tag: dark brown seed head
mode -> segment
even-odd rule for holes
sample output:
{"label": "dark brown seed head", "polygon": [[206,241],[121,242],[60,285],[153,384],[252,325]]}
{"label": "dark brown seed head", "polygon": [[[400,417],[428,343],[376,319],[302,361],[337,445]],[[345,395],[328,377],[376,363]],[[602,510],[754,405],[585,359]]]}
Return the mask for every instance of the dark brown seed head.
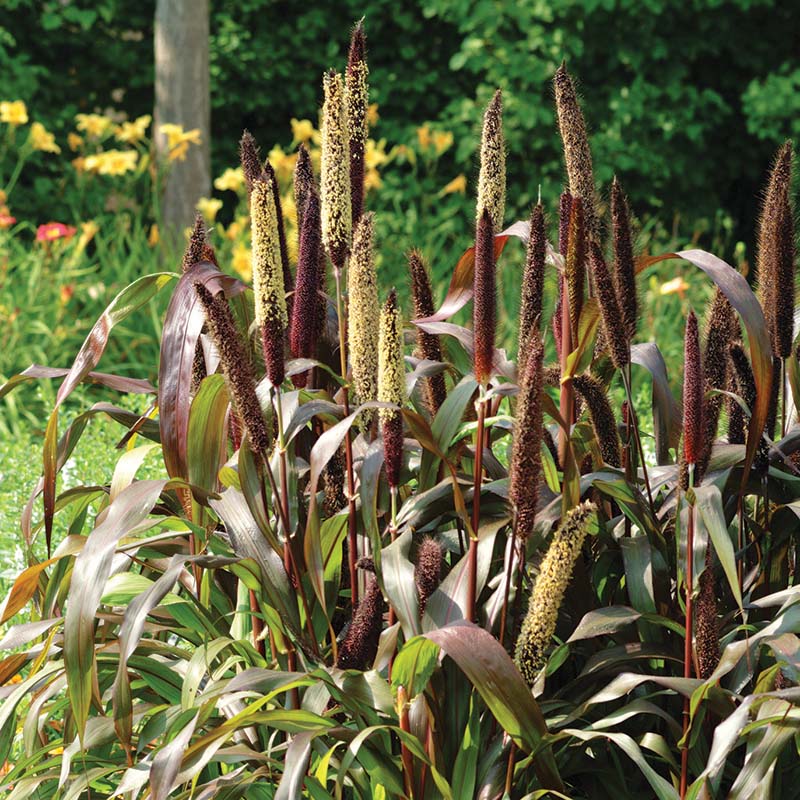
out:
{"label": "dark brown seed head", "polygon": [[367,79],[369,71],[366,60],[366,40],[362,21],[358,21],[352,32],[346,75],[345,96],[347,121],[350,137],[349,147],[350,155],[350,171],[352,226],[355,227],[363,212],[364,192],[364,160],[365,146],[368,136],[368,118],[369,94]]}
{"label": "dark brown seed head", "polygon": [[205,244],[202,249],[202,253],[201,257],[203,261],[209,262],[218,268],[219,266],[216,256],[214,248],[207,244]]}
{"label": "dark brown seed head", "polygon": [[196,216],[194,226],[184,253],[182,263],[182,271],[186,272],[189,268],[195,264],[205,260],[203,256],[205,245],[206,226],[202,214],[198,213]]}
{"label": "dark brown seed head", "polygon": [[223,292],[214,295],[200,282],[196,282],[194,286],[200,301],[205,311],[209,329],[220,355],[220,359],[228,388],[236,412],[243,421],[253,452],[264,457],[269,453],[271,440],[256,393],[256,384],[253,369],[238,332],[232,313]]}
{"label": "dark brown seed head", "polygon": [[685,462],[690,466],[697,463],[701,454],[703,433],[703,375],[697,318],[691,309],[687,319],[685,334],[683,405],[684,431],[684,444],[683,453]]}
{"label": "dark brown seed head", "polygon": [[628,204],[619,182],[615,176],[612,184],[611,205],[612,230],[615,268],[614,275],[617,293],[629,341],[632,341],[636,334],[638,315],[637,291],[635,273],[635,267]]}
{"label": "dark brown seed head", "polygon": [[569,239],[569,229],[571,213],[572,197],[570,193],[566,190],[560,195],[559,208],[559,251],[562,256],[566,257]]}
{"label": "dark brown seed head", "polygon": [[[406,398],[402,330],[396,291],[392,289],[381,312],[379,346],[378,401],[402,407]],[[402,415],[399,409],[389,408],[381,408],[378,413],[382,424],[385,462],[388,482],[391,487],[399,487],[403,447],[403,438]]]}
{"label": "dark brown seed head", "polygon": [[[319,272],[323,264],[319,198],[313,186],[306,199],[298,253],[297,280],[291,316],[289,336],[290,351],[295,358],[314,358],[316,342],[321,335],[324,319],[320,313],[319,302]],[[305,386],[307,374],[295,376],[295,385]]]}
{"label": "dark brown seed head", "polygon": [[240,159],[247,189],[248,197],[252,189],[254,184],[261,174],[263,168],[259,153],[259,149],[254,138],[249,131],[245,130],[240,141],[239,149]]}
{"label": "dark brown seed head", "polygon": [[695,626],[696,648],[698,663],[698,677],[706,681],[717,667],[720,657],[719,630],[715,584],[711,554],[713,546],[709,540],[706,553],[705,567],[699,578],[699,591],[697,601]]}
{"label": "dark brown seed head", "polygon": [[604,462],[609,465],[615,467],[621,467],[621,446],[615,417],[604,386],[597,378],[589,373],[574,377],[573,384],[584,400],[591,416],[593,428]]}
{"label": "dark brown seed head", "polygon": [[533,529],[537,505],[541,472],[541,448],[543,432],[542,406],[543,348],[539,331],[535,328],[528,341],[528,354],[524,371],[521,375],[509,477],[509,497],[515,513],[515,530],[523,542]]}
{"label": "dark brown seed head", "polygon": [[415,568],[415,581],[419,597],[419,605],[420,617],[423,614],[428,600],[440,583],[443,560],[443,552],[441,547],[432,537],[427,537],[419,544]]}
{"label": "dark brown seed head", "polygon": [[518,350],[518,368],[522,373],[527,355],[527,345],[534,329],[539,329],[543,303],[544,279],[546,244],[545,225],[543,208],[540,202],[532,210],[530,234],[526,251],[526,258],[522,283],[522,293],[520,311]]}
{"label": "dark brown seed head", "polygon": [[583,200],[587,231],[590,238],[597,238],[597,222],[595,217],[594,184],[591,153],[583,114],[578,100],[573,81],[566,69],[566,64],[562,63],[554,77],[556,107],[560,133],[562,140],[570,192],[573,197],[579,197]]}
{"label": "dark brown seed head", "polygon": [[701,455],[696,468],[695,478],[697,482],[701,480],[709,462],[713,443],[716,438],[719,418],[723,400],[723,395],[712,393],[712,390],[726,390],[728,383],[729,344],[740,337],[740,329],[734,310],[721,290],[717,288],[706,314],[705,327],[705,347],[703,360],[705,401],[703,443]]}
{"label": "dark brown seed head", "polygon": [[[753,372],[749,361],[741,343],[734,343],[730,348],[729,352],[732,370],[732,385],[731,390],[741,398],[752,413],[756,398],[756,387]],[[729,426],[728,441],[733,444],[745,444],[747,425],[746,418],[742,409],[736,401],[731,399],[729,409]]]}
{"label": "dark brown seed head", "polygon": [[[435,311],[429,274],[420,251],[414,249],[407,255],[411,284],[411,291],[414,308],[414,317],[417,319],[431,317]],[[416,357],[432,361],[443,361],[441,342],[437,335],[428,333],[416,327]],[[438,374],[426,378],[424,382],[426,404],[431,415],[435,415],[446,398],[446,385],[444,375]]]}
{"label": "dark brown seed head", "polygon": [[613,282],[599,246],[595,241],[590,243],[590,263],[603,324],[603,331],[614,365],[620,369],[627,365],[630,360],[630,348],[628,339]]}
{"label": "dark brown seed head", "polygon": [[383,598],[375,576],[369,579],[366,591],[353,616],[349,629],[339,648],[336,666],[340,669],[349,669],[366,670],[373,662],[377,653],[378,645],[383,622]]}
{"label": "dark brown seed head", "polygon": [[570,318],[573,340],[577,338],[578,324],[584,301],[586,250],[586,230],[584,224],[584,205],[581,198],[575,197],[571,204],[567,252],[565,263],[565,280],[568,293]]}
{"label": "dark brown seed head", "polygon": [[495,260],[493,224],[488,209],[484,209],[477,227],[475,254],[473,325],[474,337],[474,370],[476,379],[485,385],[492,376],[492,370],[496,321],[496,264]]}
{"label": "dark brown seed head", "polygon": [[347,505],[347,500],[344,490],[345,457],[341,446],[331,458],[323,471],[324,499],[323,507],[326,518],[332,517]]}
{"label": "dark brown seed head", "polygon": [[774,356],[785,359],[791,352],[795,287],[794,282],[794,265],[795,251],[793,210],[791,200],[791,189],[793,158],[792,141],[787,141],[779,151],[769,178],[764,198],[759,224],[757,261],[761,298],[771,338]]}
{"label": "dark brown seed head", "polygon": [[312,165],[309,153],[305,145],[301,143],[298,148],[297,158],[293,175],[293,189],[297,220],[298,231],[302,232],[302,220],[306,202],[309,192],[316,189]]}

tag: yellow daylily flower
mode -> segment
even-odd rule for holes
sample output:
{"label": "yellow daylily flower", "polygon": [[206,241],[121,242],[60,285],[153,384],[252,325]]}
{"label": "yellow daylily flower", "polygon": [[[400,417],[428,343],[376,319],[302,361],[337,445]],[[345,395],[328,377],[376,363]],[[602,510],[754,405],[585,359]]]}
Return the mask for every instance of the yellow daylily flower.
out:
{"label": "yellow daylily flower", "polygon": [[213,222],[215,219],[217,214],[223,205],[222,201],[216,198],[208,198],[202,197],[197,203],[196,208],[208,222]]}
{"label": "yellow daylily flower", "polygon": [[138,161],[139,153],[134,150],[110,150],[88,156],[83,159],[83,170],[103,175],[118,176],[134,170]]}
{"label": "yellow daylily flower", "polygon": [[188,131],[184,131],[183,127],[176,124],[168,123],[160,126],[159,131],[167,137],[167,142],[169,151],[168,156],[171,161],[178,160],[185,160],[189,144],[201,144],[201,137],[200,130],[196,128]]}
{"label": "yellow daylily flower", "polygon": [[227,168],[222,175],[216,178],[214,182],[214,187],[220,191],[230,190],[238,193],[244,187],[244,177],[242,167],[236,168]]}
{"label": "yellow daylily flower", "polygon": [[151,247],[155,247],[159,243],[160,239],[160,233],[159,228],[157,223],[153,223],[150,228],[148,236],[148,245]]}
{"label": "yellow daylily flower", "polygon": [[660,292],[663,295],[678,293],[682,298],[685,291],[689,289],[689,286],[681,275],[675,278],[661,285]]}
{"label": "yellow daylily flower", "polygon": [[77,122],[77,130],[85,132],[89,137],[100,138],[109,130],[113,123],[111,119],[102,115],[96,114],[77,114],[75,118]]}
{"label": "yellow daylily flower", "polygon": [[252,278],[252,260],[250,251],[248,247],[242,243],[237,243],[234,248],[232,255],[232,264],[233,268],[245,282],[250,282]]}
{"label": "yellow daylily flower", "polygon": [[367,120],[369,125],[373,126],[377,124],[380,118],[378,111],[378,103],[372,103],[368,105],[367,114]]}
{"label": "yellow daylily flower", "polygon": [[452,132],[438,131],[433,133],[432,139],[434,148],[436,151],[437,155],[440,155],[448,149],[453,144],[454,138]]}
{"label": "yellow daylily flower", "polygon": [[386,141],[387,140],[383,139],[376,143],[373,139],[369,139],[366,143],[364,162],[367,169],[374,169],[387,161],[388,157],[385,151]]}
{"label": "yellow daylily flower", "polygon": [[416,131],[419,143],[421,149],[427,149],[431,143],[431,133],[427,122],[425,125],[418,127]]}
{"label": "yellow daylily flower", "polygon": [[293,139],[295,143],[306,142],[310,140],[314,134],[315,130],[313,123],[310,120],[306,119],[299,120],[295,118],[291,118],[291,124]]}
{"label": "yellow daylily flower", "polygon": [[84,143],[84,139],[79,135],[73,132],[69,132],[67,137],[68,147],[73,151],[78,151],[82,147]]}
{"label": "yellow daylily flower", "polygon": [[115,127],[115,136],[118,141],[133,144],[137,143],[144,138],[146,131],[152,120],[152,116],[148,114],[140,116],[133,121],[126,121]]}
{"label": "yellow daylily flower", "polygon": [[0,122],[15,126],[26,124],[29,118],[25,103],[20,99],[15,101],[4,101],[0,102]]}
{"label": "yellow daylily flower", "polygon": [[466,192],[467,180],[465,175],[460,174],[443,187],[439,194],[441,196],[453,193],[458,193],[465,194]]}
{"label": "yellow daylily flower", "polygon": [[295,163],[297,158],[296,154],[286,154],[280,146],[276,145],[268,154],[268,159],[275,172],[279,182],[285,181],[291,178]]}
{"label": "yellow daylily flower", "polygon": [[38,122],[33,122],[30,131],[30,142],[35,150],[49,152],[57,154],[61,152],[61,148],[57,145],[53,134],[47,131],[42,123]]}
{"label": "yellow daylily flower", "polygon": [[238,217],[232,221],[224,233],[224,236],[231,241],[236,241],[243,232],[248,218]]}
{"label": "yellow daylily flower", "polygon": [[377,169],[370,169],[366,171],[364,181],[365,189],[368,190],[379,189],[382,185],[382,181],[379,173]]}

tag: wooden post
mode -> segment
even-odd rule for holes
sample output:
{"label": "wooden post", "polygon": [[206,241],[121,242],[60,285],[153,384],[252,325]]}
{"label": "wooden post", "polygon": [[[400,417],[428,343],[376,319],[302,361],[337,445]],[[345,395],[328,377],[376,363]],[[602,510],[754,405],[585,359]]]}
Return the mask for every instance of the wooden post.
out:
{"label": "wooden post", "polygon": [[210,138],[209,37],[209,0],[157,0],[155,19],[155,98],[154,125],[156,150],[159,157],[165,158],[168,150],[166,137],[158,132],[159,126],[166,123],[180,124],[186,130],[200,129],[201,145],[189,145],[185,160],[174,160],[161,199],[160,219],[167,242],[183,250],[182,231],[193,224],[198,199],[209,195],[211,190]]}

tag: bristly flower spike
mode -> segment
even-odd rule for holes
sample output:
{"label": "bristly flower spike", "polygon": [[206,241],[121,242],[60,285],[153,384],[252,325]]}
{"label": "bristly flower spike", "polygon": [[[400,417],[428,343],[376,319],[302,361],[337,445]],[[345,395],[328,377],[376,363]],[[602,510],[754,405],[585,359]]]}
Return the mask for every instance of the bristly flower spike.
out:
{"label": "bristly flower spike", "polygon": [[564,278],[569,300],[570,321],[573,341],[577,339],[579,321],[584,302],[586,275],[585,277],[586,247],[587,242],[584,213],[584,204],[581,198],[575,197],[571,202]]}
{"label": "bristly flower spike", "polygon": [[329,257],[335,269],[342,270],[350,250],[352,225],[350,174],[350,149],[342,75],[332,70],[325,74],[323,80],[324,94],[322,129],[321,180],[321,208],[323,241]]}
{"label": "bristly flower spike", "polygon": [[235,410],[243,422],[253,451],[263,457],[267,456],[270,448],[271,440],[256,393],[255,377],[251,363],[239,336],[233,316],[223,293],[212,295],[203,283],[198,281],[193,285],[205,312],[212,337],[220,354],[220,359],[225,377]]}
{"label": "bristly flower spike", "polygon": [[419,599],[419,605],[420,617],[424,614],[428,599],[440,584],[443,561],[443,552],[441,546],[432,537],[426,537],[421,542],[418,549],[414,573]]}
{"label": "bristly flower spike", "polygon": [[590,259],[595,288],[600,308],[606,342],[609,349],[614,366],[621,370],[630,362],[630,347],[613,281],[611,277],[599,246],[596,242],[590,242]]}
{"label": "bristly flower spike", "polygon": [[247,190],[248,197],[253,190],[253,186],[261,175],[263,168],[257,144],[254,138],[250,132],[245,130],[241,138],[239,148],[240,160]]}
{"label": "bristly flower spike", "polygon": [[383,597],[375,577],[371,576],[366,591],[354,614],[348,631],[339,648],[336,665],[340,669],[351,669],[366,670],[374,660],[377,652],[383,619]]}
{"label": "bristly flower spike", "polygon": [[527,343],[528,354],[521,374],[509,476],[509,497],[515,513],[515,531],[521,542],[532,532],[536,513],[541,475],[541,449],[543,433],[542,400],[543,370],[543,344],[537,328],[532,331]]}
{"label": "bristly flower spike", "polygon": [[286,302],[288,311],[291,316],[292,293],[294,290],[294,279],[289,265],[288,250],[286,241],[284,223],[279,183],[273,167],[267,160],[264,166],[264,172],[271,186],[276,213],[277,227],[285,296],[288,296]]}
{"label": "bristly flower spike", "polygon": [[[348,296],[349,300],[348,341],[353,387],[358,400],[363,403],[377,400],[378,373],[379,304],[373,246],[374,217],[371,212],[363,215],[356,229],[353,244],[353,250],[348,269]],[[366,411],[361,414],[362,423],[367,426],[373,417],[373,412]]]}
{"label": "bristly flower spike", "polygon": [[684,359],[683,411],[684,421],[684,436],[683,457],[687,465],[696,465],[701,454],[703,431],[703,375],[697,318],[691,309],[686,321]]}
{"label": "bristly flower spike", "polygon": [[287,313],[278,228],[277,210],[274,201],[272,180],[262,177],[255,181],[251,195],[251,223],[253,278],[255,301],[255,319],[261,335],[264,358],[269,380],[276,386],[281,384],[285,375],[284,362],[284,341],[287,322]]}
{"label": "bristly flower spike", "polygon": [[731,342],[740,339],[741,331],[735,312],[723,292],[717,288],[707,310],[705,322],[705,346],[703,358],[704,382],[703,440],[701,454],[695,469],[695,482],[700,483],[710,460],[712,447],[717,435],[717,429],[724,396],[713,390],[724,391],[728,386],[729,347]]}
{"label": "bristly flower spike", "polygon": [[488,211],[493,228],[493,232],[497,233],[502,229],[505,206],[506,178],[506,159],[502,120],[502,92],[498,89],[487,107],[484,117],[481,144],[476,217],[476,225],[480,226],[481,219],[484,211]]}
{"label": "bristly flower spike", "polygon": [[[411,282],[411,290],[415,319],[431,317],[435,312],[430,277],[421,253],[417,250],[412,250],[407,256]],[[444,375],[440,373],[427,377],[424,382],[426,404],[433,417],[446,399],[446,385]],[[427,332],[417,326],[416,331],[417,348],[416,353],[417,357],[432,361],[443,361],[441,342],[438,336]]]}
{"label": "bristly flower spike", "polygon": [[492,374],[496,320],[496,266],[494,248],[494,236],[492,222],[488,208],[484,210],[478,224],[475,251],[473,306],[474,358],[474,370],[476,379],[485,386]]}
{"label": "bristly flower spike", "polygon": [[548,652],[556,627],[559,611],[586,536],[596,517],[597,506],[590,502],[585,502],[570,510],[554,535],[540,568],[530,600],[528,612],[524,620],[516,646],[515,661],[523,677],[529,686],[533,686],[540,670],[546,665]]}
{"label": "bristly flower spike", "polygon": [[206,235],[206,227],[203,215],[198,213],[195,218],[194,226],[185,250],[182,262],[182,271],[186,272],[191,266],[204,260],[204,249],[206,245],[205,237]]}
{"label": "bristly flower spike", "polygon": [[637,329],[638,311],[636,276],[629,212],[627,200],[619,182],[615,176],[612,183],[611,204],[612,233],[614,257],[614,277],[617,294],[629,342],[635,338]]}
{"label": "bristly flower spike", "polygon": [[[292,308],[289,338],[290,350],[294,358],[313,358],[316,344],[321,334],[324,318],[320,312],[319,288],[320,282],[319,272],[323,267],[321,236],[319,197],[312,185],[306,199],[306,206],[303,213],[298,254],[297,278],[294,302]],[[301,387],[306,385],[307,372],[293,377],[295,385]]]}
{"label": "bristly flower spike", "polygon": [[787,141],[779,151],[768,182],[759,223],[758,242],[758,274],[764,310],[772,342],[773,356],[784,359],[791,355],[795,288],[794,281],[794,268],[795,250],[793,210],[791,200],[793,153],[792,141]]}
{"label": "bristly flower spike", "polygon": [[524,370],[524,364],[528,354],[528,344],[534,331],[539,329],[543,303],[545,259],[546,253],[546,239],[544,214],[541,201],[533,209],[531,216],[529,237],[526,252],[526,258],[523,276],[520,312],[518,347],[518,368],[521,374]]}
{"label": "bristly flower spike", "polygon": [[566,64],[562,63],[554,77],[555,100],[560,134],[562,140],[570,192],[573,197],[579,197],[583,200],[586,225],[590,238],[596,238],[598,233],[594,199],[595,192],[591,154],[584,117],[579,103],[572,78],[567,71]]}
{"label": "bristly flower spike", "polygon": [[398,408],[379,408],[379,418],[382,424],[385,462],[388,482],[391,488],[399,487],[403,445],[403,430],[401,409],[406,399],[404,359],[403,354],[402,323],[400,317],[396,291],[392,289],[381,312],[380,323],[378,380],[378,400],[383,403],[390,403]]}
{"label": "bristly flower spike", "polygon": [[589,373],[576,376],[573,380],[576,389],[585,402],[591,416],[592,425],[600,450],[604,462],[610,466],[621,467],[621,445],[615,417],[605,389],[601,382],[595,377]]}
{"label": "bristly flower spike", "polygon": [[363,213],[364,195],[364,157],[369,128],[368,121],[369,89],[367,80],[369,71],[366,59],[366,40],[362,18],[354,27],[351,38],[346,76],[345,93],[347,124],[350,137],[349,147],[350,153],[350,173],[352,225],[354,228]]}
{"label": "bristly flower spike", "polygon": [[306,201],[310,191],[315,190],[316,186],[309,152],[305,145],[301,143],[298,148],[297,158],[293,175],[293,191],[295,207],[297,215],[297,223],[298,231],[302,231],[302,222]]}

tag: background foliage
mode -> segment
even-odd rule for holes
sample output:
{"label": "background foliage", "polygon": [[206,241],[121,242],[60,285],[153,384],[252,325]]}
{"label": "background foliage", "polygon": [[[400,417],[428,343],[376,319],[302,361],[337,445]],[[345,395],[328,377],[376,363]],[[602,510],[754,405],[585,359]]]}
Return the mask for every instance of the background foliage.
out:
{"label": "background foliage", "polygon": [[[511,0],[421,0],[397,5],[386,0],[326,0],[312,4],[244,0],[235,4],[212,4],[212,96],[215,175],[233,162],[241,126],[249,127],[261,142],[287,142],[291,117],[316,119],[322,70],[344,58],[344,44],[333,42],[328,31],[345,29],[360,15],[368,16],[373,97],[382,110],[378,134],[395,143],[407,141],[417,126],[427,120],[455,133],[456,147],[447,155],[446,172],[474,177],[471,159],[477,142],[476,113],[496,86],[504,88],[510,160],[509,191],[519,215],[535,199],[539,183],[547,200],[555,197],[563,180],[548,80],[563,57],[582,81],[599,181],[609,183],[611,163],[621,175],[637,213],[688,214],[690,230],[722,209],[733,221],[734,238],[749,239],[764,165],[782,139],[798,131],[796,90],[800,77],[794,59],[800,20],[789,5],[762,0],[647,0],[588,0],[516,3]],[[152,23],[155,3],[129,0],[7,0],[0,9],[0,66],[4,95],[20,97],[36,108],[48,128],[64,134],[76,112],[123,106],[131,118],[152,111]],[[55,171],[43,165],[28,181],[39,184],[20,211],[40,211],[44,199],[55,214],[57,199],[44,190]],[[406,201],[400,184],[396,202]]]}

